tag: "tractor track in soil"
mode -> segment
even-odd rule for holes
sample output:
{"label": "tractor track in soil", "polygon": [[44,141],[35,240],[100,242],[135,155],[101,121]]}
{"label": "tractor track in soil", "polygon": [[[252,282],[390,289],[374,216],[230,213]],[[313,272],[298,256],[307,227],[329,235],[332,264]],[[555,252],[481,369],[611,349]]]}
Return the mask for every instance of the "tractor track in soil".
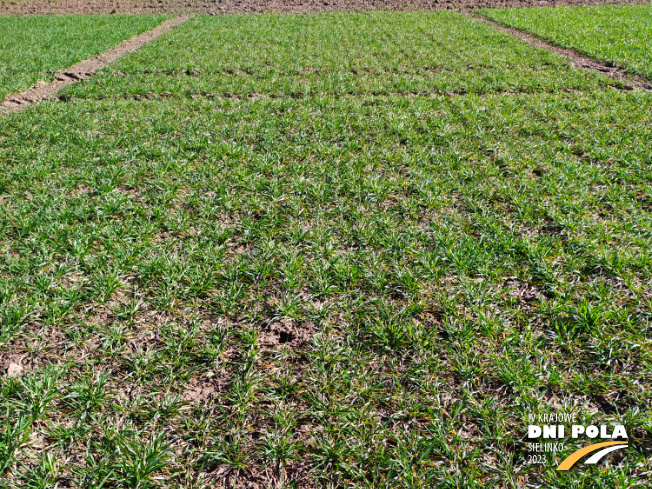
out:
{"label": "tractor track in soil", "polygon": [[7,96],[0,106],[0,113],[17,112],[34,103],[54,98],[63,87],[70,85],[91,76],[99,70],[112,63],[128,53],[134,52],[146,44],[157,38],[174,27],[188,20],[189,16],[179,16],[164,21],[153,29],[133,37],[102,53],[82,61],[65,69],[56,72],[52,81],[41,81],[25,91]]}
{"label": "tractor track in soil", "polygon": [[652,90],[652,81],[645,77],[637,74],[628,72],[625,68],[609,62],[604,62],[583,54],[573,49],[565,48],[558,46],[553,43],[528,32],[501,24],[483,16],[475,15],[471,15],[472,20],[490,25],[499,30],[519,38],[526,42],[531,46],[548,50],[569,60],[573,67],[580,69],[599,72],[601,74],[623,83],[623,88],[630,90]]}

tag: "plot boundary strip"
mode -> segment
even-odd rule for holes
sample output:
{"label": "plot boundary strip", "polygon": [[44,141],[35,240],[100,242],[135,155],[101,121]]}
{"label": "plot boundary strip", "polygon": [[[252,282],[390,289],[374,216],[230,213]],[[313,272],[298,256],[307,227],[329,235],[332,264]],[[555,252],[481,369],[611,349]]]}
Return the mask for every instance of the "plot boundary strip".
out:
{"label": "plot boundary strip", "polygon": [[563,48],[536,35],[526,31],[512,27],[506,26],[481,14],[473,14],[468,16],[478,22],[490,25],[503,32],[508,33],[523,40],[533,47],[545,49],[568,59],[574,68],[597,72],[615,80],[620,81],[624,84],[623,88],[629,90],[652,90],[652,81],[641,75],[630,73],[625,68],[617,66],[611,63],[600,61],[579,52],[573,49]]}
{"label": "plot boundary strip", "polygon": [[191,16],[179,16],[164,21],[153,29],[137,35],[98,55],[89,58],[67,68],[57,71],[53,81],[49,82],[41,81],[27,90],[15,94],[7,95],[5,99],[0,105],[0,114],[20,111],[32,104],[38,102],[53,99],[63,87],[70,85],[93,75],[101,69],[116,61],[126,54],[134,52],[176,26],[188,20]]}

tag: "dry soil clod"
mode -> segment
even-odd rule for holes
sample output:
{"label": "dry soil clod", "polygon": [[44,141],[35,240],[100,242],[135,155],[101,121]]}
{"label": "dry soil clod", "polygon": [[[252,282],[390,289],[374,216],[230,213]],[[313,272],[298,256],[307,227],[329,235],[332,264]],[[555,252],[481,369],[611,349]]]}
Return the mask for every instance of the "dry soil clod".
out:
{"label": "dry soil clod", "polygon": [[8,368],[7,371],[7,376],[10,378],[16,378],[21,376],[23,370],[23,366],[14,363],[10,363]]}

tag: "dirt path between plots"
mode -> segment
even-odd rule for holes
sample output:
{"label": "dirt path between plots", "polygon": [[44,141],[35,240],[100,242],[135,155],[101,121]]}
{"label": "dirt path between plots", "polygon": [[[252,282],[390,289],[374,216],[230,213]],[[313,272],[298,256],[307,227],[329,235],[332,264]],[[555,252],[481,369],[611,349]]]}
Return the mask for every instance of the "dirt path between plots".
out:
{"label": "dirt path between plots", "polygon": [[144,45],[157,38],[174,27],[188,20],[189,16],[182,16],[166,20],[153,29],[131,38],[105,52],[87,59],[60,71],[56,72],[54,80],[50,82],[40,81],[34,86],[22,92],[7,96],[0,106],[0,113],[14,112],[19,111],[33,103],[54,98],[62,88],[89,77],[102,68],[114,62],[126,54],[136,51]]}
{"label": "dirt path between plots", "polygon": [[596,71],[615,80],[621,81],[626,89],[635,90],[652,90],[652,81],[645,77],[627,72],[625,68],[617,66],[612,63],[600,61],[580,53],[572,49],[563,48],[530,33],[514,28],[505,26],[492,20],[476,15],[469,15],[473,20],[490,25],[502,31],[517,37],[525,41],[531,46],[546,49],[556,54],[567,58],[575,68],[587,70]]}
{"label": "dirt path between plots", "polygon": [[409,10],[437,10],[448,9],[461,11],[483,8],[534,7],[573,5],[644,3],[650,0],[16,0],[0,0],[0,15],[27,15],[53,13],[61,14],[68,13],[88,14],[133,13],[143,14],[162,13],[194,13],[217,14],[275,12],[284,13],[310,13],[336,11],[361,11],[384,10],[390,11]]}

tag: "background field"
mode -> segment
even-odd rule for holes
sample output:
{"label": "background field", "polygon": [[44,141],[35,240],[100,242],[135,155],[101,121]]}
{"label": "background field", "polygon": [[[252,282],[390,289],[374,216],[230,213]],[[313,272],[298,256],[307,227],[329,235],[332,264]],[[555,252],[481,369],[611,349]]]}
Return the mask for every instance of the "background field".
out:
{"label": "background field", "polygon": [[[121,13],[149,14],[164,13],[197,13],[217,15],[252,13],[312,13],[342,11],[353,12],[367,11],[442,10],[469,10],[483,8],[500,8],[538,6],[546,5],[546,0],[327,0],[286,0],[280,1],[266,0],[96,0],[81,2],[77,0],[0,0],[0,14],[8,15],[65,14],[98,14]],[[629,0],[555,0],[547,5],[577,5],[615,3],[633,3]],[[634,0],[639,3],[649,3],[649,0]]]}
{"label": "background field", "polygon": [[[64,101],[43,103],[3,118],[0,133],[0,368],[22,363],[22,377],[0,377],[0,470],[14,486],[139,487],[422,487],[630,487],[644,482],[650,473],[652,351],[650,347],[652,220],[652,94],[620,91],[615,81],[572,69],[568,62],[456,13],[197,18],[64,93]],[[573,445],[543,466],[526,465],[522,452],[528,414],[555,412],[574,409],[584,421],[618,420],[627,424],[631,444],[626,458],[612,457],[612,468],[582,467],[570,474],[553,470]]]}
{"label": "background field", "polygon": [[6,95],[26,89],[39,80],[51,80],[54,73],[77,62],[105,51],[122,41],[140,33],[151,29],[163,20],[164,16],[145,16],[120,15],[116,16],[70,16],[0,17],[0,102]]}
{"label": "background field", "polygon": [[86,98],[145,96],[260,95],[301,97],[310,95],[475,93],[555,91],[563,88],[576,89],[603,86],[615,83],[603,78],[571,69],[569,62],[541,49],[534,49],[509,35],[473,21],[457,13],[442,12],[435,14],[327,14],[316,16],[229,16],[217,21],[205,16],[192,19],[183,27],[139,52],[125,58],[89,83],[74,87],[63,93]]}
{"label": "background field", "polygon": [[573,7],[496,10],[482,10],[483,14],[492,19],[507,25],[533,33],[562,47],[571,48],[600,60],[611,62],[624,67],[633,72],[652,77],[652,17],[652,4],[646,5]]}

